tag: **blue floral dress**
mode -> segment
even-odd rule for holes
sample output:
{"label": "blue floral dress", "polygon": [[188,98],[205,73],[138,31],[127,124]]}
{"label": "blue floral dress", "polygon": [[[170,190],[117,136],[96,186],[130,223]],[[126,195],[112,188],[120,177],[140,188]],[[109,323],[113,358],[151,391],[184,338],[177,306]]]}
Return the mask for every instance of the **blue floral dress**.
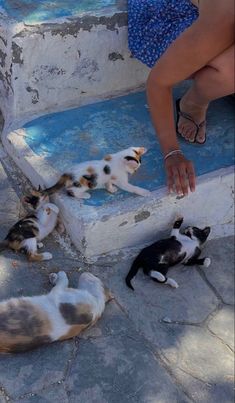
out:
{"label": "blue floral dress", "polygon": [[198,9],[188,0],[128,0],[128,23],[129,45],[132,55],[150,67],[153,67],[156,62],[174,40],[198,18]]}

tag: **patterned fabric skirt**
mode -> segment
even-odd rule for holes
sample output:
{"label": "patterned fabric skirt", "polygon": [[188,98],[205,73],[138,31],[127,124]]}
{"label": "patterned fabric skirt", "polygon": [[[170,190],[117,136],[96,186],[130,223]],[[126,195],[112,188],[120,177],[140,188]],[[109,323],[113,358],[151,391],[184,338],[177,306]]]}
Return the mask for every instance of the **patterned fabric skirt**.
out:
{"label": "patterned fabric skirt", "polygon": [[132,55],[150,67],[153,67],[156,62],[174,40],[198,18],[198,9],[188,0],[128,0],[128,25],[129,45]]}

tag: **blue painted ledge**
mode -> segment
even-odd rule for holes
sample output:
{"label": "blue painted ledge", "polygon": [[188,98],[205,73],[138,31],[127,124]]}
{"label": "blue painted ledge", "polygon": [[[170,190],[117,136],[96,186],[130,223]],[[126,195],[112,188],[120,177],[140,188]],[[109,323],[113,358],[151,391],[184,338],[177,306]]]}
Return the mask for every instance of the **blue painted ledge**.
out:
{"label": "blue painted ledge", "polygon": [[63,17],[70,17],[87,14],[97,15],[95,13],[106,12],[112,12],[125,11],[127,7],[125,0],[76,0],[78,1],[70,0],[59,0],[55,1],[43,0],[24,0],[20,1],[4,0],[0,0],[0,7],[6,12],[8,16],[20,22],[31,23],[44,22],[48,20],[52,20]]}
{"label": "blue painted ledge", "polygon": [[[25,140],[34,153],[44,157],[49,164],[61,172],[66,171],[72,164],[92,159],[100,159],[107,153],[112,153],[131,146],[144,146],[149,150],[143,157],[142,165],[139,171],[131,178],[131,182],[153,191],[165,184],[165,176],[161,152],[150,119],[149,111],[147,107],[145,94],[141,92],[109,100],[58,113],[47,115],[27,123],[24,127],[26,135]],[[194,161],[197,175],[201,175],[222,168],[234,165],[234,129],[235,125],[233,112],[234,108],[233,101],[230,97],[217,101],[212,104],[208,113],[207,142],[201,146],[188,144],[181,141],[182,149],[186,156]],[[128,193],[120,191],[114,196],[104,191],[94,191],[91,199],[85,202],[90,205],[101,205],[118,199],[122,200],[128,197]]]}

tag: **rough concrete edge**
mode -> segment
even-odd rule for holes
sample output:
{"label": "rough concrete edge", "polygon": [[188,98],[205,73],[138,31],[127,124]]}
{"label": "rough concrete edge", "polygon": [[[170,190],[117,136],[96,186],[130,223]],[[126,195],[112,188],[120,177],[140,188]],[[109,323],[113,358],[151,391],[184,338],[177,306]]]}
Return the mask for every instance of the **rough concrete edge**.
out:
{"label": "rough concrete edge", "polygon": [[97,10],[84,11],[80,12],[76,15],[67,15],[59,17],[51,18],[46,19],[48,20],[41,20],[29,22],[23,20],[20,22],[14,16],[9,16],[7,12],[0,6],[0,21],[8,19],[8,23],[12,24],[14,27],[14,31],[15,35],[23,31],[26,33],[45,32],[49,27],[52,28],[56,25],[60,24],[76,23],[78,28],[86,26],[90,26],[91,19],[95,26],[102,25],[107,21],[113,19],[122,20],[122,26],[127,26],[127,17],[128,13],[127,10],[113,6],[108,7]]}
{"label": "rough concrete edge", "polygon": [[[26,176],[36,188],[40,185],[43,186],[51,186],[61,173],[56,170],[42,157],[35,154],[25,141],[24,136],[24,129],[19,129],[8,134],[5,133],[2,138],[4,147],[15,162],[22,170]],[[111,207],[112,211],[118,204],[117,214],[121,215],[123,213],[125,204],[125,213],[134,209],[136,210],[144,206],[145,202],[149,204],[150,200],[161,199],[167,197],[166,187],[162,187],[152,192],[152,197],[144,198],[130,196],[129,201],[131,198],[131,204],[128,208],[127,200],[114,202]],[[81,200],[80,207],[82,204],[82,212],[79,208],[79,218],[86,217],[86,222],[95,220],[92,212],[95,211],[95,215],[97,218],[97,210],[101,218],[109,213],[109,207],[96,207],[85,205]],[[221,169],[202,175],[198,178],[198,186],[209,181],[218,176],[223,177],[223,176],[234,175],[234,166],[229,166],[231,167]],[[66,203],[65,198],[60,194],[57,198],[60,205]],[[177,200],[177,196],[170,196],[173,197]],[[89,214],[90,219],[88,220],[87,214]],[[79,205],[77,200],[75,204]],[[71,206],[71,199],[69,202]],[[77,214],[74,210],[73,213]]]}
{"label": "rough concrete edge", "polygon": [[[3,135],[2,140],[4,147],[15,162],[22,170],[26,176],[31,182],[36,189],[40,184],[42,187],[47,186],[51,186],[60,175],[61,173],[55,169],[42,157],[34,153],[24,139],[25,135],[24,129],[19,129]],[[148,202],[152,199],[161,199],[165,197],[169,197],[167,194],[166,187],[164,186],[151,192],[152,196],[146,198],[130,196],[131,202],[130,210],[136,209],[143,207],[144,201]],[[216,177],[221,177],[233,174],[234,176],[234,165],[226,168],[222,168],[212,172],[199,176],[198,181],[199,186],[211,180]],[[87,213],[90,213],[90,221],[94,220],[91,213],[94,209],[97,213],[98,209],[101,216],[109,214],[108,213],[109,208],[97,207],[86,205],[81,201],[83,208],[83,213],[79,212],[79,218],[82,214],[87,217]],[[119,201],[112,203],[112,212],[114,207],[118,204],[118,208],[120,216],[123,212],[121,207],[127,204],[127,200],[121,201]],[[58,196],[58,201],[63,204],[64,200],[63,196]],[[177,195],[171,197],[178,199]],[[128,208],[125,208],[125,212],[128,212]]]}

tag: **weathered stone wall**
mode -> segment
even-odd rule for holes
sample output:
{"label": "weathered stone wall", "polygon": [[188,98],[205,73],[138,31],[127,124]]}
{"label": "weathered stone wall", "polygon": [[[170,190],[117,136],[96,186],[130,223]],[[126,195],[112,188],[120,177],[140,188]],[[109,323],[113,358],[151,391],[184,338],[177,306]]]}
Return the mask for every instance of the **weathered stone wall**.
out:
{"label": "weathered stone wall", "polygon": [[5,23],[3,18],[0,17],[0,108],[2,111],[4,118],[10,117],[12,111],[13,97],[12,72],[12,64],[11,41],[11,34],[10,27]]}
{"label": "weathered stone wall", "polygon": [[[8,91],[12,88],[14,95],[14,100],[7,98],[7,108],[10,109],[12,118],[17,119],[51,111],[55,111],[123,93],[140,87],[145,81],[149,70],[139,62],[132,58],[127,48],[127,15],[124,11],[110,16],[104,17],[86,16],[82,18],[59,19],[55,22],[30,25],[18,24],[12,24],[12,34],[7,39],[8,49],[2,51],[8,61],[7,77],[1,66],[1,73],[4,77],[4,85],[8,85]],[[5,39],[1,46],[5,46]]]}

